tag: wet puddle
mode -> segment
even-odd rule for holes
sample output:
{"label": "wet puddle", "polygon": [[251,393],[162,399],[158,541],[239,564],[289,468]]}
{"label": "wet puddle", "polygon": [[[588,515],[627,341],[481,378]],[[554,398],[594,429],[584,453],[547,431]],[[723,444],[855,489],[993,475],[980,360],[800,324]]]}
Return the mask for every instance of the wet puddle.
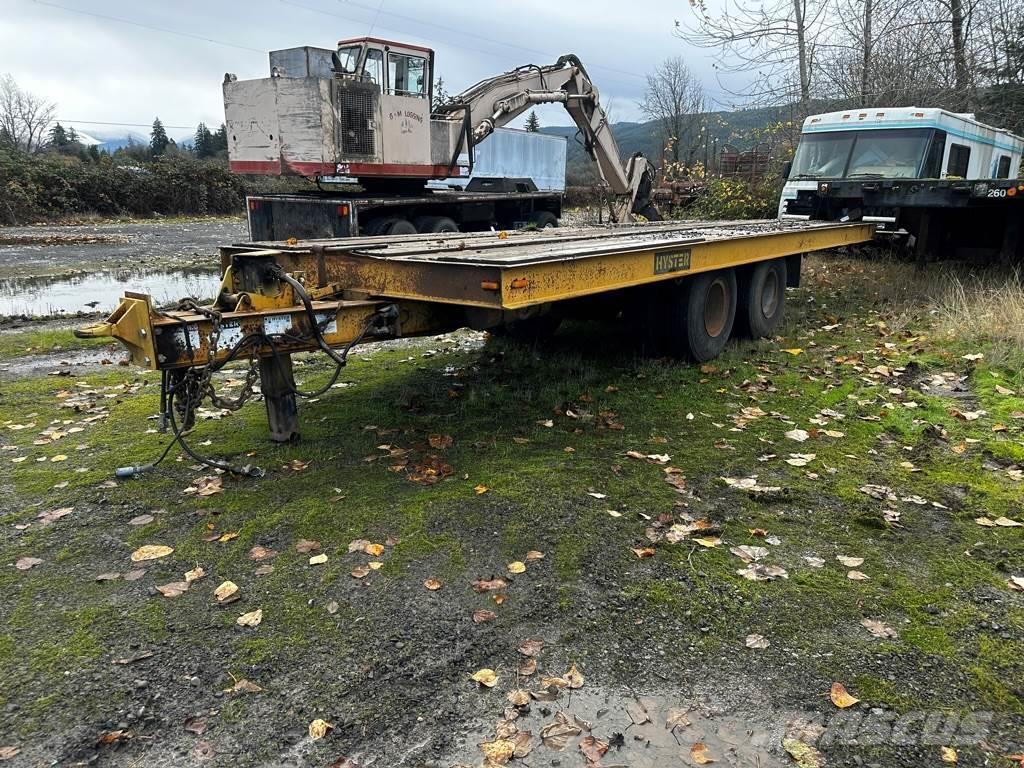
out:
{"label": "wet puddle", "polygon": [[[509,765],[557,766],[587,768],[663,768],[713,764],[741,768],[783,768],[791,763],[780,758],[779,746],[784,724],[767,725],[763,722],[753,722],[734,714],[713,711],[695,704],[623,691],[583,689],[563,693],[556,701],[546,702],[535,701],[510,724],[519,733],[528,732],[530,749],[522,760],[512,760]],[[479,744],[495,739],[494,734],[485,731],[467,735],[454,754],[447,757],[456,765],[479,766],[483,751]],[[541,738],[541,733],[553,722],[566,722],[562,732],[572,734],[568,739]],[[598,763],[588,758],[586,750],[592,743],[588,736],[608,747]],[[496,712],[500,730],[502,717]]]}
{"label": "wet puddle", "polygon": [[146,271],[138,270],[112,270],[79,275],[68,278],[13,278],[0,281],[0,316],[46,316],[84,312],[109,312],[115,308],[125,291],[149,293],[158,306],[175,302],[183,297],[214,298],[219,284],[219,276],[207,270]]}

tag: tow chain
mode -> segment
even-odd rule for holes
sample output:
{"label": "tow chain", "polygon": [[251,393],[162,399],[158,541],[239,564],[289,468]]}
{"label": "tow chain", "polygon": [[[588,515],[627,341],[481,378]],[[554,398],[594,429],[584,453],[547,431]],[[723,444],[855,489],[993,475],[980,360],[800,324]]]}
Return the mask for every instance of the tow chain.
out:
{"label": "tow chain", "polygon": [[[200,405],[204,396],[208,396],[212,404],[220,408],[236,412],[254,395],[256,382],[259,377],[258,365],[259,359],[257,349],[253,348],[249,355],[249,366],[246,372],[242,390],[237,398],[226,398],[219,395],[212,382],[213,369],[211,364],[189,368],[181,384],[185,386],[187,393],[182,407],[193,410]],[[208,360],[212,363],[216,359],[222,328],[222,316],[220,312],[203,306],[193,300],[189,299],[180,302],[178,308],[200,314],[207,318],[210,324]],[[185,421],[190,422],[189,414],[182,414]]]}

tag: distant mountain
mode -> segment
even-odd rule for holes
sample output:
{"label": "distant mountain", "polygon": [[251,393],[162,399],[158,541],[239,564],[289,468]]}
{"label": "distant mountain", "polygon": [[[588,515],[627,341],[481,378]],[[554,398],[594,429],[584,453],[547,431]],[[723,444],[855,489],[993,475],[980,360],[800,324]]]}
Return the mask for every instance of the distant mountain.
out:
{"label": "distant mountain", "polygon": [[[64,127],[74,127],[83,145],[95,144],[99,150],[112,153],[118,149],[132,144],[139,145],[148,145],[150,141],[149,133],[142,129],[133,129],[115,126],[107,127],[91,127],[83,128],[73,124],[69,124]],[[191,143],[193,136],[191,132],[180,131],[167,133],[180,145],[186,142]]]}
{"label": "distant mountain", "polygon": [[[719,150],[727,143],[739,149],[747,149],[752,142],[749,136],[751,130],[764,127],[772,123],[791,119],[790,107],[771,107],[708,113],[709,137],[709,152],[716,139]],[[639,151],[658,165],[661,161],[662,147],[658,123],[651,121],[642,123],[632,122],[613,123],[611,127],[621,154],[625,158]],[[596,173],[580,142],[575,140],[577,130],[575,126],[552,126],[540,128],[541,133],[568,137],[567,170],[570,177],[596,178]],[[698,151],[698,159],[703,161],[703,151]]]}

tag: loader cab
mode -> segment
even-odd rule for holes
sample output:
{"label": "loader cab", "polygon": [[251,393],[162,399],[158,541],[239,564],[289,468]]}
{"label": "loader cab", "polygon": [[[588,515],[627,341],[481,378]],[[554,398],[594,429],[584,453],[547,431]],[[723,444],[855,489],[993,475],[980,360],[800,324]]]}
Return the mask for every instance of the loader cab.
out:
{"label": "loader cab", "polygon": [[375,38],[366,37],[339,41],[335,66],[336,74],[344,76],[350,75],[366,82],[370,82],[378,86],[382,95],[387,95],[423,99],[430,103],[432,92],[433,51],[427,48]]}
{"label": "loader cab", "polygon": [[341,80],[335,103],[341,125],[339,165],[356,161],[363,164],[362,176],[424,175],[423,168],[431,163],[430,117],[432,90],[433,51],[429,48],[371,37],[340,40],[334,58],[335,77]]}

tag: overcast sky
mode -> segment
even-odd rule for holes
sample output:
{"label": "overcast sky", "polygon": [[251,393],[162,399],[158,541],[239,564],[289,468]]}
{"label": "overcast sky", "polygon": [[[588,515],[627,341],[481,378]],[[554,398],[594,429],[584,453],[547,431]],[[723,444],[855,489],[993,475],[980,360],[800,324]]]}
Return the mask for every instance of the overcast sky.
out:
{"label": "overcast sky", "polygon": [[[645,87],[645,75],[667,56],[683,55],[712,98],[728,102],[714,76],[708,52],[690,49],[672,34],[675,20],[692,13],[687,0],[514,0],[431,0],[182,0],[158,3],[124,0],[0,0],[0,73],[9,72],[22,87],[57,103],[59,118],[89,131],[86,121],[150,124],[156,115],[163,120],[172,136],[184,134],[201,120],[215,127],[224,120],[220,86],[225,71],[244,79],[268,75],[267,50],[302,45],[334,47],[339,39],[367,34],[426,45],[436,50],[436,68],[453,94],[483,78],[525,63],[548,63],[567,51],[579,54],[606,101],[611,100],[614,121],[642,119],[637,106]],[[560,107],[546,107],[539,113],[543,124],[570,124]],[[93,126],[108,133],[110,126]]]}

